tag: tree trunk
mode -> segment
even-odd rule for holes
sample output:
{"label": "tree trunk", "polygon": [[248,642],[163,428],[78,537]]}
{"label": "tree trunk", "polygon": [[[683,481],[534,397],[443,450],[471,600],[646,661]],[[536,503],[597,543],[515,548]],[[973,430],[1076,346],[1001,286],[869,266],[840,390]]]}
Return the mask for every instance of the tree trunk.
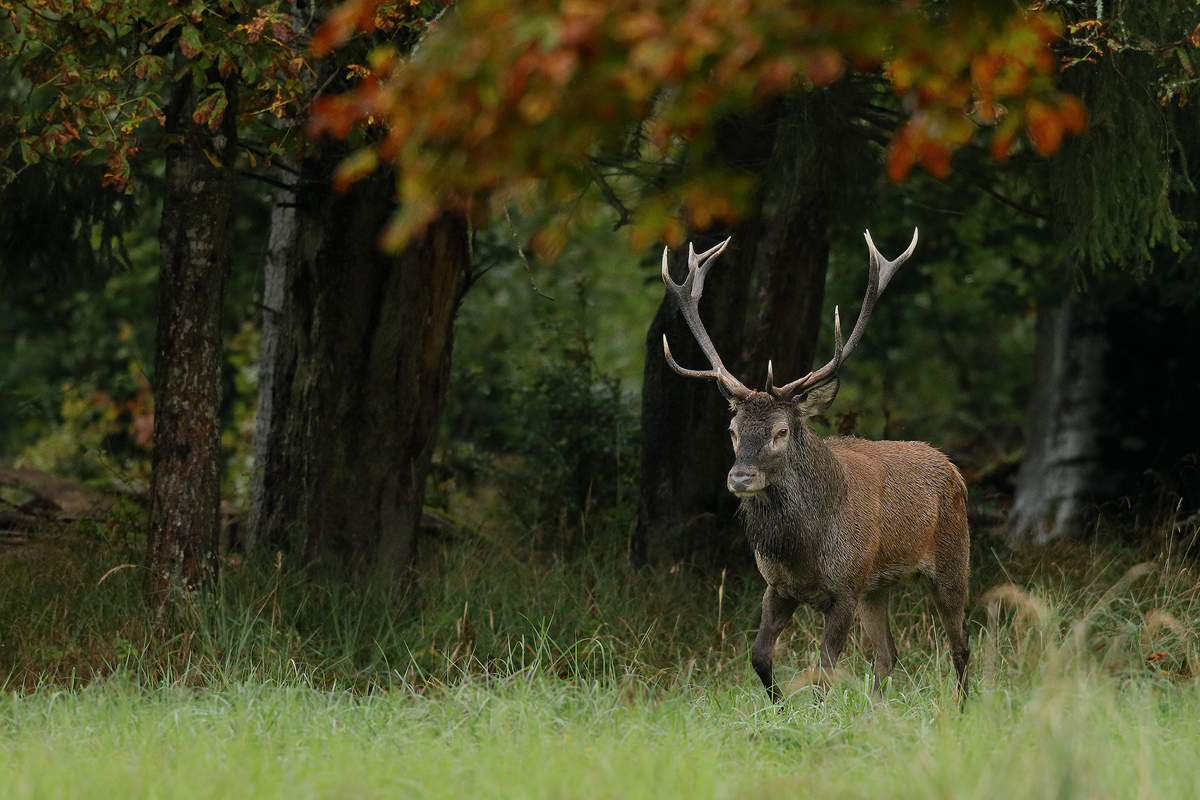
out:
{"label": "tree trunk", "polygon": [[307,562],[321,561],[353,570],[359,577],[381,577],[395,585],[405,585],[413,561],[427,475],[448,380],[454,315],[469,273],[469,238],[465,220],[445,214],[399,256],[388,256],[378,250],[378,236],[393,209],[394,177],[384,172],[356,184],[344,196],[331,195],[327,160],[306,163],[299,201],[298,245],[291,260],[282,312],[283,336],[267,403],[277,417],[258,465],[262,486],[252,537],[273,548],[302,552]]}
{"label": "tree trunk", "polygon": [[747,338],[742,361],[753,368],[770,360],[777,385],[781,385],[810,372],[814,358],[821,320],[829,258],[833,200],[831,191],[815,187],[806,192],[784,198],[768,224],[769,239],[758,285],[756,300],[758,312]]}
{"label": "tree trunk", "polygon": [[180,82],[168,112],[167,133],[180,139],[167,147],[162,217],[159,234],[160,252],[159,301],[155,361],[155,409],[150,511],[144,589],[149,607],[159,616],[174,592],[192,593],[216,578],[220,493],[219,479],[222,340],[221,314],[227,257],[226,244],[231,204],[231,168],[236,138],[233,84],[226,87],[230,102],[219,134],[192,122],[191,83]]}
{"label": "tree trunk", "polygon": [[1042,308],[1039,312],[1036,331],[1034,380],[1030,403],[1027,443],[1010,520],[1010,542],[1028,540],[1040,543],[1063,536],[1080,534],[1085,523],[1084,507],[1087,496],[1096,489],[1100,475],[1100,428],[1103,411],[1102,399],[1107,389],[1104,363],[1108,346],[1103,306],[1092,298],[1077,295],[1056,308]]}
{"label": "tree trunk", "polygon": [[1118,498],[1129,499],[1120,508],[1130,508],[1145,521],[1147,513],[1180,511],[1186,517],[1200,506],[1200,484],[1195,467],[1200,449],[1200,418],[1194,412],[1194,399],[1200,392],[1200,372],[1195,369],[1195,342],[1200,341],[1200,315],[1167,305],[1144,288],[1120,291],[1105,287],[1117,300],[1096,292],[1072,297],[1059,306],[1040,310],[1037,329],[1035,376],[1030,408],[1026,455],[1023,461],[1008,532],[1009,544],[1044,543],[1061,537],[1086,535],[1095,519],[1098,506]]}
{"label": "tree trunk", "polygon": [[276,179],[283,185],[277,190],[271,220],[264,266],[263,316],[258,377],[258,394],[254,438],[254,469],[251,479],[245,549],[251,553],[269,548],[290,549],[284,540],[263,540],[263,533],[270,529],[271,500],[279,498],[279,488],[271,483],[281,478],[281,470],[263,468],[274,454],[283,451],[287,419],[286,410],[295,369],[294,354],[288,350],[287,325],[291,304],[289,285],[290,270],[295,268],[299,244],[299,215],[297,211],[299,172],[294,165],[283,163],[276,170]]}

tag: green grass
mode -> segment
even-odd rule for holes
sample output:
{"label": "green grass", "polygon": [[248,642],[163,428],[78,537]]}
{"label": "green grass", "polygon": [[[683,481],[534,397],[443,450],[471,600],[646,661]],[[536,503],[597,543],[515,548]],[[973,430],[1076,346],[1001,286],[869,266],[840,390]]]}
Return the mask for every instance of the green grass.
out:
{"label": "green grass", "polygon": [[[0,798],[85,797],[356,797],[578,797],[1091,798],[1200,796],[1200,688],[1195,680],[1198,587],[1188,565],[1151,553],[1069,545],[1001,560],[979,546],[972,590],[973,693],[964,713],[957,710],[950,665],[923,586],[900,590],[891,606],[901,662],[881,704],[866,694],[869,661],[856,645],[824,703],[799,688],[780,712],[771,706],[747,662],[761,584],[683,569],[638,572],[615,556],[568,563],[483,539],[427,548],[420,590],[396,613],[382,595],[267,566],[229,565],[216,603],[192,611],[173,635],[149,633],[138,600],[139,568],[110,569],[136,560],[136,547],[78,528],[0,554]],[[781,677],[791,682],[814,662],[819,618],[803,610],[778,649]]]}
{"label": "green grass", "polygon": [[655,695],[629,691],[619,682],[559,681],[534,672],[492,681],[470,679],[436,692],[397,691],[362,694],[253,683],[200,693],[173,688],[141,689],[114,680],[79,691],[46,691],[9,695],[0,705],[0,796],[7,797],[586,797],[793,797],[817,792],[828,797],[999,798],[1196,797],[1200,787],[1195,761],[1200,735],[1197,691],[1149,685],[1121,688],[1102,678],[1056,679],[1027,692],[986,691],[961,714],[921,691],[908,691],[875,708],[857,690],[836,690],[823,705],[794,700],[782,715],[766,707],[755,686],[709,691],[704,680]]}

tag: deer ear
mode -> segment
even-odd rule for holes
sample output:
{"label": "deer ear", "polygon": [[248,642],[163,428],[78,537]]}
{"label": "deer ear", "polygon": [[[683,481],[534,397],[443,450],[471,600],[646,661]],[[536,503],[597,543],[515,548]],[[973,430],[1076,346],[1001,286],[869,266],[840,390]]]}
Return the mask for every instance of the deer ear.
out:
{"label": "deer ear", "polygon": [[810,391],[795,402],[797,410],[802,417],[807,418],[823,413],[832,405],[840,385],[840,380],[836,377],[831,381]]}

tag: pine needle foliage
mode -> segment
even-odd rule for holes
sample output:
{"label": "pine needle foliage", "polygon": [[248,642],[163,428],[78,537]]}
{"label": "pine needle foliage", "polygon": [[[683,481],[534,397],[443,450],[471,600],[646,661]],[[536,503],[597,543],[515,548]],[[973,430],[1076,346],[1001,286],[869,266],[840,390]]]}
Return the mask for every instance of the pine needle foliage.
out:
{"label": "pine needle foliage", "polygon": [[1064,55],[1063,87],[1082,97],[1090,113],[1088,134],[1068,141],[1048,165],[1050,213],[1067,228],[1071,252],[1078,264],[1097,271],[1114,266],[1143,280],[1156,264],[1170,262],[1163,253],[1181,254],[1189,249],[1183,234],[1197,222],[1180,214],[1177,198],[1194,192],[1185,155],[1185,140],[1195,137],[1195,114],[1174,79],[1175,73],[1194,74],[1195,47],[1186,39],[1197,23],[1194,7],[1169,1],[1113,4],[1112,18],[1091,19],[1104,13],[1102,6],[1072,2],[1057,4],[1074,20]]}

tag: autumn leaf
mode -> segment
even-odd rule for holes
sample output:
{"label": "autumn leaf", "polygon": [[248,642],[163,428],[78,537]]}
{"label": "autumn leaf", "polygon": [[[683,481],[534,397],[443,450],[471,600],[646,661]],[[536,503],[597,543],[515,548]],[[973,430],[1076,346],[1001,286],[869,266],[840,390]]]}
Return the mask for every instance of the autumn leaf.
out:
{"label": "autumn leaf", "polygon": [[128,186],[131,175],[130,163],[122,153],[114,153],[106,160],[106,171],[101,183],[102,187],[111,186],[123,192]]}
{"label": "autumn leaf", "polygon": [[[751,15],[741,3],[706,0],[572,0],[565,2],[481,0],[463,4],[421,42],[418,53],[364,76],[345,94],[315,103],[309,135],[328,133],[343,138],[366,121],[388,130],[373,157],[402,164],[401,212],[386,242],[405,242],[442,208],[489,208],[503,187],[535,181],[546,201],[572,197],[592,183],[582,159],[638,130],[638,157],[667,158],[681,145],[711,142],[717,119],[751,113],[790,90],[831,84],[851,68],[885,72],[904,110],[885,158],[890,179],[905,180],[917,163],[939,178],[949,174],[956,150],[971,143],[981,125],[1000,125],[990,143],[996,160],[1006,159],[1023,127],[1040,154],[1058,149],[1064,133],[1081,133],[1087,123],[1083,106],[1052,87],[1055,56],[1049,46],[1062,28],[1055,18],[1036,10],[1004,16],[962,2],[934,23],[916,3],[824,3],[758,0]],[[641,198],[632,213],[634,246],[681,231],[685,216],[697,228],[743,211],[747,189],[724,187],[712,167],[697,160],[655,198]],[[349,0],[332,13],[312,43],[319,55],[375,23],[370,17],[378,2]],[[539,250],[556,253],[555,234],[546,232]],[[361,172],[362,163],[352,162],[340,173],[348,179]]]}
{"label": "autumn leaf", "polygon": [[345,43],[357,29],[368,33],[374,30],[375,25],[374,21],[376,8],[379,4],[379,0],[351,0],[340,5],[329,15],[313,37],[310,48],[314,55],[318,57],[326,55],[335,48]]}
{"label": "autumn leaf", "polygon": [[1056,110],[1046,104],[1036,100],[1031,100],[1026,105],[1025,113],[1028,132],[1034,148],[1041,155],[1048,156],[1057,150],[1061,142],[1063,127],[1062,123]]}
{"label": "autumn leaf", "polygon": [[201,54],[203,47],[199,33],[195,27],[191,26],[185,26],[180,38],[179,44],[180,50],[184,56],[190,59],[194,59]]}
{"label": "autumn leaf", "polygon": [[40,161],[40,156],[23,138],[20,142],[20,151],[24,163],[29,165],[36,164]]}
{"label": "autumn leaf", "polygon": [[166,60],[160,56],[145,54],[138,58],[135,64],[135,73],[139,79],[155,80],[164,75],[167,69]]}
{"label": "autumn leaf", "polygon": [[365,148],[355,152],[341,162],[336,169],[333,182],[334,190],[339,193],[344,192],[356,181],[374,172],[378,165],[378,158],[374,149]]}
{"label": "autumn leaf", "polygon": [[193,121],[198,124],[207,125],[210,130],[216,131],[221,124],[227,104],[227,99],[224,87],[217,84],[211,84],[208,88],[210,93],[198,104],[193,114]]}
{"label": "autumn leaf", "polygon": [[1077,135],[1081,135],[1086,131],[1088,122],[1088,114],[1081,100],[1072,96],[1067,96],[1062,99],[1059,109],[1060,120],[1065,131]]}

